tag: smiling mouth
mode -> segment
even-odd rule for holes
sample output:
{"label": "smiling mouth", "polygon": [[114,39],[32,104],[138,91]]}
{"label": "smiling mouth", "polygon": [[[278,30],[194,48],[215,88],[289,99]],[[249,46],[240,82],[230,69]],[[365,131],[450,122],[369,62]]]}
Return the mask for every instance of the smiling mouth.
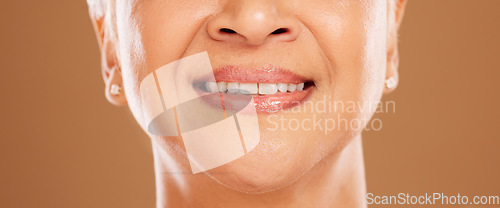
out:
{"label": "smiling mouth", "polygon": [[[315,87],[314,81],[310,80],[286,70],[276,67],[255,68],[245,69],[234,66],[225,66],[214,71],[214,76],[207,76],[194,82],[193,85],[196,91],[202,98],[207,103],[216,107],[221,107],[226,110],[231,109],[241,109],[241,107],[232,107],[235,106],[242,106],[241,102],[251,100],[247,97],[252,95],[255,110],[260,113],[275,113],[299,105],[309,97]],[[205,96],[211,94],[215,96]]]}

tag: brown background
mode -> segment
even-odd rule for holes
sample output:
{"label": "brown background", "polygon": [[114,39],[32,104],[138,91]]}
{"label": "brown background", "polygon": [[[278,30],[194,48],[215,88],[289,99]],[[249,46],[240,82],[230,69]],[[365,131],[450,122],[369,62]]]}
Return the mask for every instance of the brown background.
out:
{"label": "brown background", "polygon": [[[12,0],[2,2],[0,17],[0,67],[0,100],[0,207],[48,207],[52,208],[75,207],[154,207],[154,181],[152,155],[148,138],[139,128],[128,109],[112,107],[104,98],[104,87],[100,72],[98,48],[87,13],[86,1],[45,0],[41,1]],[[396,114],[377,115],[383,120],[383,132],[365,132],[364,139],[368,191],[378,195],[405,193],[417,194],[440,192],[450,195],[460,194],[479,195],[500,195],[499,137],[497,133],[500,122],[500,62],[500,0],[410,0],[400,37],[401,65],[400,69],[401,83],[396,92],[385,99],[396,100]]]}

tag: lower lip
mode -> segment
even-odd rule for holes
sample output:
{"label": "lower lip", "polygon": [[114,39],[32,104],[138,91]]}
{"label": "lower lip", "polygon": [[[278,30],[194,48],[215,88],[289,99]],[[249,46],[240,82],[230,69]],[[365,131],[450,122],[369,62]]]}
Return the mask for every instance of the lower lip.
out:
{"label": "lower lip", "polygon": [[[234,103],[240,103],[244,100],[248,101],[248,96],[252,96],[253,100],[253,106],[258,113],[262,114],[273,113],[277,113],[282,111],[299,105],[307,99],[313,91],[314,87],[312,86],[307,88],[302,91],[286,92],[287,93],[279,92],[275,94],[267,95],[247,95],[231,93],[209,93],[204,91],[200,89],[196,89],[197,92],[206,103],[213,106],[215,108],[219,108],[221,107],[226,110],[232,108],[229,106],[237,106],[239,105]],[[212,94],[215,96],[206,96]],[[243,109],[236,109],[238,111]],[[246,110],[241,111],[244,113]]]}

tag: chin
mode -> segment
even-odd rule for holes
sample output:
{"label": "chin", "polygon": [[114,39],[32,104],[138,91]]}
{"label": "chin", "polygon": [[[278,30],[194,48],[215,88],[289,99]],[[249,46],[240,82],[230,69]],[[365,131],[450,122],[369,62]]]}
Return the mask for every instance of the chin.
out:
{"label": "chin", "polygon": [[310,155],[312,147],[306,146],[302,146],[284,141],[279,141],[272,139],[264,139],[256,148],[244,156],[232,162],[206,172],[211,177],[219,183],[230,189],[246,193],[257,194],[269,192],[285,188],[298,180],[312,168],[316,163],[322,159],[320,155]]}

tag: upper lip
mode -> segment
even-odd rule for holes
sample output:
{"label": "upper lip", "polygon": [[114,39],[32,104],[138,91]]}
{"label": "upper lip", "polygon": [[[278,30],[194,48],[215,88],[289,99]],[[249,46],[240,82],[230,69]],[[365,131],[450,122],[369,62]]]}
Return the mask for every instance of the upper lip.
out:
{"label": "upper lip", "polygon": [[275,66],[253,67],[246,67],[230,65],[226,65],[215,69],[212,75],[205,75],[200,81],[211,82],[229,82],[252,83],[286,83],[297,84],[309,81],[305,77],[298,75],[286,69],[279,67]]}

